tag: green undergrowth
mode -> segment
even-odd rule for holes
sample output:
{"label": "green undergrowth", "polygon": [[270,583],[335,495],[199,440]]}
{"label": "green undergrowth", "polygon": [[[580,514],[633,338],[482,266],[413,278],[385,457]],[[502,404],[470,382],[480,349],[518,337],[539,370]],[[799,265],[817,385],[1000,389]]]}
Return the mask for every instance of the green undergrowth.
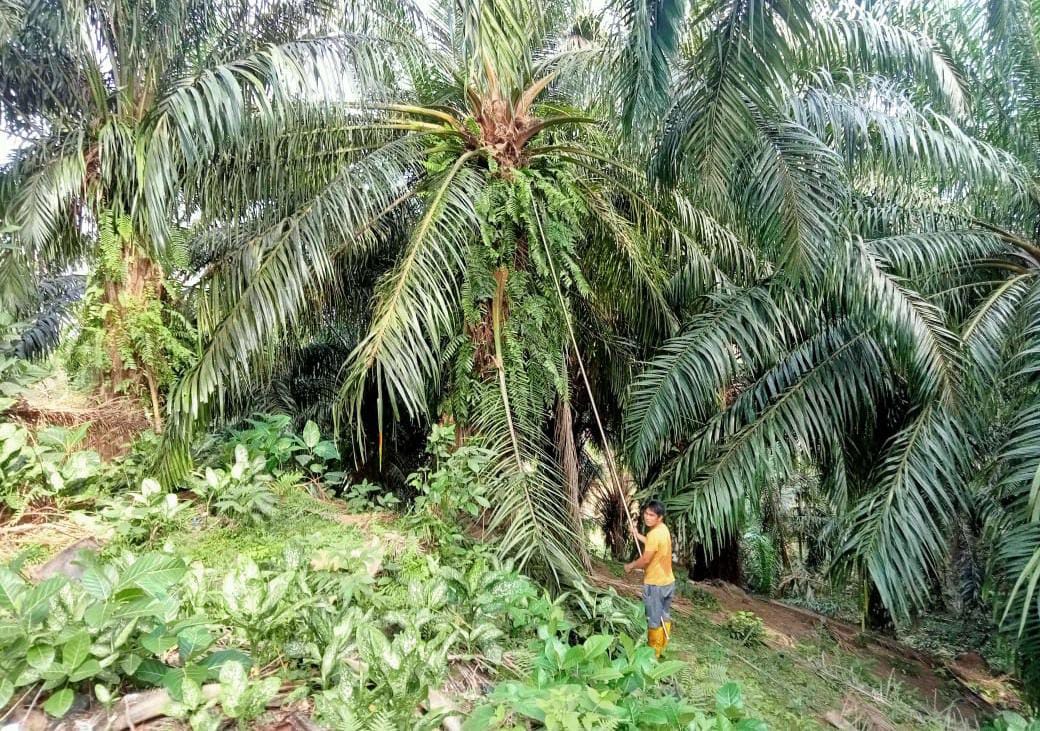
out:
{"label": "green undergrowth", "polygon": [[[192,478],[169,493],[149,478],[137,456],[58,479],[54,470],[80,461],[75,438],[52,432],[53,457],[37,461],[37,452],[22,449],[35,435],[16,434],[9,456],[8,504],[22,509],[43,493],[59,507],[76,505],[63,518],[96,527],[104,545],[97,555],[83,557],[83,579],[33,581],[25,569],[47,558],[47,545],[28,543],[0,573],[0,707],[36,695],[52,717],[83,707],[115,709],[128,694],[154,687],[166,688],[174,702],[168,710],[197,731],[262,724],[279,689],[290,689],[281,705],[299,703],[321,728],[354,730],[438,728],[446,714],[463,716],[466,729],[674,729],[752,731],[827,727],[824,715],[860,707],[898,727],[936,729],[958,727],[917,695],[899,669],[883,678],[869,660],[840,648],[824,630],[781,650],[771,645],[760,617],[746,612],[727,614],[713,595],[693,585],[679,587],[693,610],[678,616],[667,655],[659,663],[644,642],[645,624],[638,603],[578,581],[552,590],[538,582],[538,566],[520,567],[499,555],[493,544],[474,542],[466,528],[486,505],[485,471],[490,454],[474,443],[455,448],[452,430],[436,429],[429,445],[429,464],[408,479],[418,497],[406,508],[386,513],[390,501],[370,486],[351,492],[336,450],[311,423],[297,436],[283,418],[257,418],[244,430],[213,439]],[[438,693],[452,699],[451,708],[433,702]]]}
{"label": "green undergrowth", "polygon": [[[174,551],[192,561],[198,561],[211,568],[231,566],[237,556],[247,556],[257,561],[271,560],[282,555],[287,546],[305,536],[310,542],[320,545],[347,545],[361,543],[362,535],[358,529],[338,520],[341,513],[333,502],[318,499],[301,490],[292,489],[282,499],[278,520],[259,526],[241,525],[236,523],[202,520],[187,523],[184,530],[169,538]],[[378,533],[384,530],[380,523],[374,523],[365,533]]]}
{"label": "green undergrowth", "polygon": [[[758,731],[765,726],[750,713],[740,686],[730,682],[686,692],[679,680],[685,661],[658,662],[643,641],[645,625],[637,604],[576,580],[552,590],[538,582],[538,566],[521,567],[500,556],[493,544],[474,542],[466,528],[483,506],[490,453],[475,444],[456,448],[454,434],[442,428],[431,440],[429,465],[408,478],[418,497],[389,521],[363,520],[364,529],[347,523],[347,503],[330,494],[344,479],[336,449],[311,423],[297,437],[284,420],[260,419],[199,455],[199,471],[168,493],[153,478],[127,479],[141,465],[125,462],[123,471],[104,466],[76,477],[89,492],[49,477],[28,452],[11,456],[10,494],[15,505],[28,507],[51,478],[50,497],[57,507],[77,499],[77,510],[97,524],[105,546],[98,552],[79,555],[79,576],[55,575],[38,582],[26,571],[28,552],[0,569],[0,708],[35,698],[48,715],[118,712],[121,701],[137,691],[158,687],[170,694],[166,714],[184,720],[193,731],[262,726],[272,707],[299,704],[320,728],[356,730],[437,729],[446,715],[469,717],[466,728],[704,729]],[[373,510],[386,502],[359,506],[357,495],[349,507]]]}
{"label": "green undergrowth", "polygon": [[691,695],[728,682],[736,682],[743,689],[749,711],[776,729],[800,729],[833,728],[823,717],[830,712],[843,713],[854,722],[856,707],[867,708],[897,727],[930,729],[967,728],[959,717],[936,709],[906,682],[909,678],[902,674],[911,668],[898,668],[886,677],[873,661],[844,650],[822,629],[784,649],[759,642],[748,642],[726,622],[716,622],[719,606],[700,607],[695,604],[691,612],[678,617],[666,657],[684,660],[687,666],[680,678],[685,691]]}

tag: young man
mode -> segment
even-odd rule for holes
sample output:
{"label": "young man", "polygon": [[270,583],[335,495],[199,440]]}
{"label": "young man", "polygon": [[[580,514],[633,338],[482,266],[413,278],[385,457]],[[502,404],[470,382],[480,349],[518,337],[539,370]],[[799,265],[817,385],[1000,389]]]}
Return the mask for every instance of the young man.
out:
{"label": "young man", "polygon": [[626,574],[637,569],[644,570],[643,598],[648,625],[648,642],[659,659],[670,638],[672,627],[670,608],[674,591],[674,577],[672,569],[672,544],[669,529],[664,525],[665,509],[661,502],[655,500],[647,503],[642,512],[642,518],[648,530],[645,536],[638,533],[633,525],[631,529],[634,539],[646,544],[641,558],[625,565]]}

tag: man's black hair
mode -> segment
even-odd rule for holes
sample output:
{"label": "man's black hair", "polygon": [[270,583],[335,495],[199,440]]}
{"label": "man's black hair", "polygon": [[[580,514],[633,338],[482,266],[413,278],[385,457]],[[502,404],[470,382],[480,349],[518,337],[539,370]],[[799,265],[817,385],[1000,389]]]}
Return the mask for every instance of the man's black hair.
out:
{"label": "man's black hair", "polygon": [[666,510],[664,504],[657,500],[649,500],[643,507],[644,511],[648,509],[663,519],[666,515]]}

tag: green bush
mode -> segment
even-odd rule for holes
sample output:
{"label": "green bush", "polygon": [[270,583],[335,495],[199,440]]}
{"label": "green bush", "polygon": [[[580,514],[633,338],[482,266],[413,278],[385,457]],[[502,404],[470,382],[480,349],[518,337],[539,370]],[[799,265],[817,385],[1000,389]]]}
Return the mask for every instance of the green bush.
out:
{"label": "green bush", "polygon": [[102,518],[111,524],[117,536],[130,545],[139,545],[151,543],[165,536],[176,526],[183,511],[189,507],[187,503],[178,500],[176,495],[164,492],[157,481],[150,479],[142,480],[140,491],[132,493],[119,495],[104,501],[101,513]]}
{"label": "green bush", "polygon": [[299,469],[310,479],[331,485],[339,484],[344,480],[344,473],[330,469],[340,462],[339,449],[333,441],[322,438],[319,427],[312,421],[307,421],[300,436],[293,431],[291,417],[284,415],[259,415],[247,421],[250,428],[234,431],[232,444],[245,446],[251,453],[264,457],[267,472],[275,473],[288,468]]}
{"label": "green bush", "polygon": [[89,422],[73,428],[49,427],[34,433],[20,424],[4,422],[0,424],[0,498],[9,508],[21,512],[36,499],[72,493],[82,489],[99,474],[101,466],[100,456],[94,450],[80,450],[76,448],[85,437]]}
{"label": "green bush", "polygon": [[234,461],[225,469],[208,467],[195,477],[192,489],[206,504],[209,509],[219,515],[248,524],[258,524],[268,521],[275,515],[278,499],[272,487],[274,477],[266,471],[267,462],[262,454],[251,458],[245,445],[237,445],[234,450]]}
{"label": "green bush", "polygon": [[731,637],[746,645],[761,643],[764,637],[764,624],[762,619],[750,611],[740,611],[730,615],[725,622],[726,630]]}
{"label": "green bush", "polygon": [[593,635],[582,644],[569,646],[557,638],[547,639],[530,676],[521,681],[501,683],[485,703],[477,707],[463,726],[464,730],[522,728],[533,722],[537,728],[549,729],[596,728],[626,729],[733,728],[750,731],[765,728],[761,722],[745,718],[740,688],[731,683],[719,690],[714,716],[666,691],[663,683],[686,666],[680,661],[657,662],[652,649],[626,636]]}
{"label": "green bush", "polygon": [[43,708],[54,717],[66,714],[76,694],[92,687],[99,699],[111,698],[112,690],[129,678],[141,684],[165,687],[178,699],[185,677],[199,682],[216,677],[222,664],[230,659],[249,661],[243,654],[226,651],[210,652],[215,638],[206,616],[185,613],[176,587],[188,570],[181,559],[157,552],[104,563],[87,556],[81,581],[70,581],[58,575],[32,586],[8,568],[0,568],[0,707],[5,706],[20,688],[37,685],[48,696]]}

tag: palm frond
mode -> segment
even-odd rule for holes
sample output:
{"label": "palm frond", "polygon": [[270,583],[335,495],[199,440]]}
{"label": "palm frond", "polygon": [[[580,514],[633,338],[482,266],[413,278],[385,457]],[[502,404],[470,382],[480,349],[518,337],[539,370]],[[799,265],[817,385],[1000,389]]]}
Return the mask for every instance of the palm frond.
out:
{"label": "palm frond", "polygon": [[694,320],[684,333],[668,340],[654,358],[632,384],[625,418],[626,450],[630,464],[637,474],[645,474],[654,461],[667,451],[677,438],[699,427],[722,406],[726,387],[741,367],[757,367],[774,359],[783,333],[787,330],[786,319],[765,289],[748,289],[722,294],[712,300],[710,308]]}
{"label": "palm frond", "polygon": [[824,453],[833,443],[833,435],[872,409],[876,395],[886,389],[884,364],[880,348],[870,337],[848,325],[837,325],[811,337],[768,370],[693,437],[676,458],[665,465],[653,484],[654,491],[667,497],[668,507],[691,525],[698,539],[708,544],[733,533],[739,525],[748,492],[755,484],[763,455],[771,455],[774,468],[780,473],[790,473],[801,456]]}
{"label": "palm frond", "polygon": [[956,116],[962,114],[968,107],[967,94],[962,76],[939,45],[933,40],[877,18],[865,16],[857,17],[840,16],[835,13],[816,18],[813,27],[813,43],[804,45],[800,50],[805,54],[804,61],[812,66],[850,66],[860,72],[877,73],[897,79],[909,70],[917,78],[925,81],[937,99]]}
{"label": "palm frond", "polygon": [[903,364],[908,372],[913,392],[925,400],[937,398],[951,404],[957,399],[961,381],[962,359],[959,340],[944,323],[944,314],[933,304],[922,297],[896,276],[886,271],[883,261],[861,246],[852,254],[851,271],[838,270],[835,290],[844,303],[845,311],[882,329],[895,345],[892,357],[894,362]]}
{"label": "palm frond", "polygon": [[410,233],[407,247],[395,270],[386,277],[379,288],[370,332],[351,355],[341,399],[359,416],[368,378],[374,378],[381,403],[385,394],[396,417],[402,410],[412,417],[421,417],[427,414],[427,389],[440,369],[439,349],[443,338],[453,333],[460,325],[457,295],[465,251],[473,239],[477,224],[474,202],[480,197],[481,175],[466,165],[475,153],[465,153],[444,173],[431,179],[430,199],[425,202],[425,212]]}
{"label": "palm frond", "polygon": [[946,529],[949,520],[964,504],[964,471],[970,453],[960,423],[939,406],[929,405],[914,416],[908,425],[891,439],[885,448],[883,457],[870,481],[875,487],[853,505],[848,538],[842,549],[841,560],[854,562],[864,566],[886,607],[898,620],[906,619],[913,609],[923,607],[930,591],[931,578],[940,570],[947,546]]}
{"label": "palm frond", "polygon": [[613,0],[611,10],[623,26],[622,32],[627,38],[625,45],[614,61],[615,69],[613,73],[617,87],[616,95],[621,101],[621,121],[623,130],[630,131],[640,121],[655,121],[662,111],[670,93],[672,65],[677,55],[686,8],[686,0]]}
{"label": "palm frond", "polygon": [[757,122],[761,143],[748,170],[748,183],[744,195],[744,204],[761,240],[769,247],[777,247],[773,257],[793,276],[817,274],[820,264],[826,260],[828,251],[839,237],[839,213],[843,210],[846,197],[840,158],[809,131],[795,123],[772,123],[758,116]]}
{"label": "palm frond", "polygon": [[311,199],[304,201],[289,217],[260,221],[259,230],[244,229],[236,246],[235,266],[214,270],[205,285],[208,296],[200,301],[200,323],[210,338],[199,360],[180,382],[170,397],[173,414],[195,419],[213,398],[241,391],[249,382],[249,365],[252,355],[291,326],[308,297],[321,291],[333,274],[332,256],[335,245],[348,244],[358,253],[371,243],[371,228],[383,215],[408,179],[401,173],[415,163],[416,145],[406,138],[395,145],[389,145],[357,163],[348,165]]}

